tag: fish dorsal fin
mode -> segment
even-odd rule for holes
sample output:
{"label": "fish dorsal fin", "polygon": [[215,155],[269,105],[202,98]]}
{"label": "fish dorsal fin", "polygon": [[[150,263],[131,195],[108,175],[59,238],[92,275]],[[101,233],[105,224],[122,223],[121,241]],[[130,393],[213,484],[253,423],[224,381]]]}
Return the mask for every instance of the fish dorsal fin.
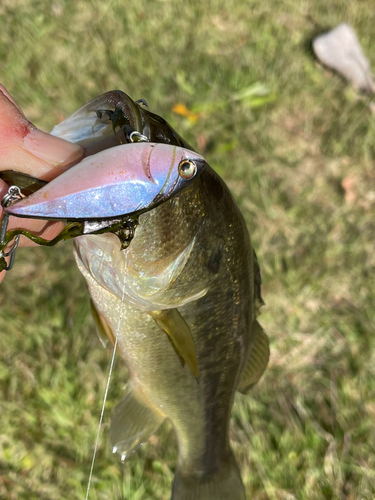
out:
{"label": "fish dorsal fin", "polygon": [[157,410],[139,388],[132,381],[126,385],[125,394],[115,408],[112,418],[109,433],[113,453],[118,453],[123,461],[153,434],[164,421],[165,417],[161,412]]}
{"label": "fish dorsal fin", "polygon": [[148,312],[155,321],[167,334],[179,356],[184,360],[195,378],[199,378],[199,371],[197,363],[194,340],[189,326],[183,317],[176,308],[171,309]]}
{"label": "fish dorsal fin", "polygon": [[108,347],[108,339],[113,347],[115,343],[115,337],[113,333],[111,328],[103,315],[98,312],[95,305],[90,298],[90,307],[96,328],[97,333],[100,340],[104,347]]}
{"label": "fish dorsal fin", "polygon": [[267,366],[269,359],[270,352],[269,347],[269,341],[267,336],[257,321],[253,321],[251,329],[254,336],[254,341],[245,367],[242,376],[238,389],[240,392],[245,393],[259,381]]}

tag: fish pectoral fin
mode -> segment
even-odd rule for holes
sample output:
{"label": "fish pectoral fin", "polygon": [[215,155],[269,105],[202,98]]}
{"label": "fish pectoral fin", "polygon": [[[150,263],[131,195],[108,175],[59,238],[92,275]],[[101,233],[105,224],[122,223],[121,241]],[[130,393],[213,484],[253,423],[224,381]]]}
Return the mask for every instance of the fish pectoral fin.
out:
{"label": "fish pectoral fin", "polygon": [[199,371],[196,356],[194,340],[190,328],[183,317],[176,308],[170,309],[149,312],[150,315],[155,321],[165,332],[168,336],[179,357],[183,359],[186,363],[194,377],[198,379],[199,375]]}
{"label": "fish pectoral fin", "polygon": [[98,312],[95,305],[90,298],[90,307],[96,328],[97,333],[100,340],[104,347],[108,347],[108,339],[113,347],[115,343],[115,337],[110,326],[102,314]]}
{"label": "fish pectoral fin", "polygon": [[117,405],[114,410],[109,431],[109,435],[112,446],[113,453],[118,453],[123,460],[143,443],[148,440],[151,435],[155,433],[166,417],[159,411],[154,406],[142,392],[133,382],[129,382],[126,386],[126,393]]}
{"label": "fish pectoral fin", "polygon": [[252,324],[252,333],[254,336],[254,341],[245,367],[241,379],[238,389],[239,392],[246,394],[248,390],[252,388],[259,380],[263,374],[268,364],[270,354],[269,341],[267,336],[258,322],[255,320]]}

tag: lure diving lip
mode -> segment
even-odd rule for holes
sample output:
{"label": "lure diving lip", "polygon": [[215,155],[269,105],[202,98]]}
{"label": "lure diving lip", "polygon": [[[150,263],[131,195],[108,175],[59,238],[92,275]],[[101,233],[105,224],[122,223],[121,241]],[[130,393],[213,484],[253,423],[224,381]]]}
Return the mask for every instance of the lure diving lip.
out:
{"label": "lure diving lip", "polygon": [[89,220],[108,219],[150,209],[180,192],[190,181],[204,170],[206,162],[202,156],[187,149],[160,143],[136,143],[123,145],[106,150],[84,159],[77,165],[64,173],[28,197],[23,199],[6,209],[8,214],[19,217],[51,219],[59,220],[66,219]]}

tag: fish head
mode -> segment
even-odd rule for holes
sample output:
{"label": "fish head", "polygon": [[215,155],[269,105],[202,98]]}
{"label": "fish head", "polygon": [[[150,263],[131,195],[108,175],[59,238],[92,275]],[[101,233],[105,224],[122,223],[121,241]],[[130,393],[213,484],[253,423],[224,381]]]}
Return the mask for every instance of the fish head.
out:
{"label": "fish head", "polygon": [[206,162],[202,156],[187,149],[176,146],[157,143],[134,143],[111,148],[86,158],[77,165],[64,173],[31,195],[7,208],[8,214],[20,217],[59,220],[102,220],[147,211],[176,195],[196,178],[205,168]]}

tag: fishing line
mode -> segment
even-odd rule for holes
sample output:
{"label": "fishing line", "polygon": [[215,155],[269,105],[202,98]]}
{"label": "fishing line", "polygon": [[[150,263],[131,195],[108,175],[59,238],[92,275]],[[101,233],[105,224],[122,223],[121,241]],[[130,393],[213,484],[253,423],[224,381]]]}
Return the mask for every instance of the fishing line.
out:
{"label": "fishing line", "polygon": [[105,391],[103,399],[102,407],[100,416],[96,438],[93,455],[89,477],[86,494],[85,500],[88,500],[91,483],[93,472],[98,446],[101,428],[102,425],[106,402],[108,394],[110,382],[114,365],[115,357],[118,341],[120,326],[122,318],[125,292],[125,278],[122,293],[121,304],[118,323],[117,325],[116,334],[110,365],[108,377]]}

